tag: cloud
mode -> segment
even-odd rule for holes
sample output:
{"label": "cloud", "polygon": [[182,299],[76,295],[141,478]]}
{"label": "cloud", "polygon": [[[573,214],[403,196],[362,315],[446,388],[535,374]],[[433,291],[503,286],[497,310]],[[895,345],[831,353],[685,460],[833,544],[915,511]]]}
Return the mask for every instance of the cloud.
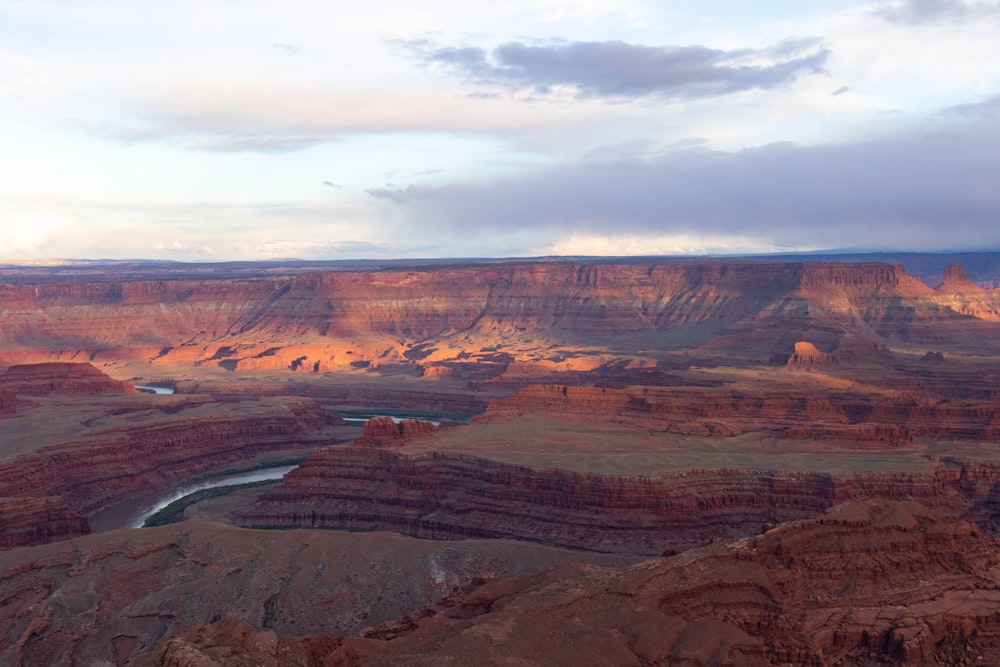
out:
{"label": "cloud", "polygon": [[554,167],[526,176],[486,184],[458,182],[436,187],[415,186],[369,190],[370,195],[405,212],[409,223],[431,235],[499,236],[514,231],[533,230],[553,237],[579,235],[700,235],[716,238],[751,238],[780,247],[862,247],[925,250],[1000,247],[1000,159],[1000,137],[989,123],[970,123],[958,127],[853,144],[806,147],[779,143],[731,153],[699,148],[669,151],[651,160],[625,159]]}
{"label": "cloud", "polygon": [[1000,94],[990,97],[980,102],[957,105],[943,109],[944,113],[970,118],[995,119],[1000,118]]}
{"label": "cloud", "polygon": [[619,41],[585,42],[559,41],[543,45],[533,45],[518,41],[501,44],[489,53],[478,47],[434,47],[423,40],[406,44],[424,63],[438,65],[474,83],[547,95],[557,88],[568,87],[579,97],[604,97],[635,98],[639,97],[686,98],[707,97],[754,89],[765,89],[790,84],[801,76],[822,72],[829,53],[818,39],[788,39],[764,49],[741,49],[728,51],[700,46],[642,46]]}
{"label": "cloud", "polygon": [[995,18],[1000,18],[1000,3],[988,0],[894,0],[880,4],[874,10],[874,14],[890,22],[905,24],[916,24],[945,21],[977,20]]}
{"label": "cloud", "polygon": [[32,211],[30,209],[6,208],[0,202],[0,257],[8,256],[15,257],[20,255],[36,253],[47,245],[51,239],[58,236],[75,224],[75,220],[66,215]]}
{"label": "cloud", "polygon": [[303,48],[293,45],[282,43],[274,43],[270,46],[275,49],[289,55],[300,55],[304,52]]}

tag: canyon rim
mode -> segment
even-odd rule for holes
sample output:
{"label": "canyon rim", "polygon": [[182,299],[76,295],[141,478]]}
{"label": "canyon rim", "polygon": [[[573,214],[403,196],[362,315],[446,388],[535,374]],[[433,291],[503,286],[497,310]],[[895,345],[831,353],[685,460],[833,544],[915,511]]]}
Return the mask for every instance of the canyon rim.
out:
{"label": "canyon rim", "polygon": [[[335,263],[127,263],[0,267],[0,662],[12,665],[219,665],[516,664],[694,665],[987,664],[1000,660],[1000,455],[1000,297],[991,255],[967,255],[968,270],[940,257],[913,255],[896,264],[871,257],[443,261],[359,267]],[[295,464],[283,479],[193,503],[177,523],[143,530],[111,525],[103,518],[115,508],[218,475]],[[134,387],[168,387],[173,393],[151,394]]]}

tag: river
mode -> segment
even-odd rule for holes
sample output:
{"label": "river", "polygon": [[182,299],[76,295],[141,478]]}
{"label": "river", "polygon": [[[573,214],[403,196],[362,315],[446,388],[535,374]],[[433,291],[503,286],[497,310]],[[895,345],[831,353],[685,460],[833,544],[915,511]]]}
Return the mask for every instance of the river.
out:
{"label": "river", "polygon": [[[296,466],[285,466],[258,470],[210,479],[181,487],[173,491],[148,493],[111,506],[100,511],[89,517],[92,532],[102,532],[122,528],[140,528],[147,517],[174,501],[200,490],[222,486],[272,479],[280,479]],[[149,389],[158,394],[173,394],[175,390],[165,387],[135,385],[137,389]],[[399,417],[385,414],[398,423],[404,419],[422,419],[438,425],[440,421],[418,417]],[[345,417],[346,422],[361,425],[370,417]]]}
{"label": "river", "polygon": [[173,491],[149,493],[109,507],[96,513],[89,518],[92,531],[96,533],[121,528],[137,528],[142,526],[145,518],[180,498],[200,490],[222,486],[272,479],[279,480],[296,465],[262,469],[205,480],[182,487]]}
{"label": "river", "polygon": [[151,391],[155,394],[167,394],[167,395],[175,393],[174,389],[167,387],[154,386],[144,385],[132,385],[138,390],[147,392]]}

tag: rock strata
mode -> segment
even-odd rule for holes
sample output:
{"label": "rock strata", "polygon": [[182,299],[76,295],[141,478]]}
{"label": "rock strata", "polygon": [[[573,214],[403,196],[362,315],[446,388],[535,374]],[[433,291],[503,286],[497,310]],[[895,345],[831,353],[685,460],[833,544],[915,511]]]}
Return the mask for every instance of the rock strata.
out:
{"label": "rock strata", "polygon": [[380,447],[391,446],[401,446],[416,437],[433,433],[437,428],[435,424],[419,419],[394,421],[391,417],[378,416],[370,419],[364,424],[362,436],[355,440],[355,444]]}
{"label": "rock strata", "polygon": [[[125,665],[164,637],[183,633],[189,628],[228,616],[247,630],[224,624],[223,632],[205,638],[216,645],[200,655],[171,648],[170,665],[296,665],[280,646],[299,647],[303,644],[287,637],[321,633],[354,634],[366,627],[397,619],[475,581],[537,571],[585,558],[587,562],[618,566],[635,560],[574,553],[503,541],[447,543],[412,540],[389,534],[341,534],[328,531],[247,531],[197,520],[171,526],[95,534],[61,542],[0,552],[0,665],[7,667],[70,667],[100,665]],[[238,663],[244,650],[256,660]],[[231,651],[217,645],[234,642]]]}
{"label": "rock strata", "polygon": [[308,399],[255,399],[247,401],[237,412],[219,412],[195,397],[185,411],[180,400],[172,403],[175,414],[160,414],[154,419],[98,429],[87,439],[42,447],[32,453],[0,462],[0,495],[10,497],[61,496],[74,510],[87,514],[140,493],[165,488],[198,475],[272,451],[299,449],[325,441],[323,430],[331,416]]}
{"label": "rock strata", "polygon": [[0,498],[0,550],[39,544],[90,534],[90,527],[86,517],[68,508],[61,497],[46,496],[29,498]]}
{"label": "rock strata", "polygon": [[633,387],[622,389],[549,385],[531,385],[518,390],[507,398],[491,402],[481,421],[525,413],[584,414],[623,417],[657,430],[696,435],[733,435],[750,432],[759,432],[794,438],[831,438],[872,443],[876,446],[889,448],[921,438],[959,439],[995,442],[1000,436],[1000,404],[993,400],[925,400],[912,393],[851,393],[844,391],[810,392],[788,389],[762,389],[755,393],[752,389],[712,388]]}
{"label": "rock strata", "polygon": [[284,482],[239,513],[240,523],[250,526],[392,530],[419,537],[445,539],[505,537],[569,548],[650,555],[706,542],[714,538],[752,535],[765,525],[820,515],[836,503],[863,498],[913,499],[949,512],[978,515],[988,522],[993,515],[993,487],[1000,482],[1000,467],[946,467],[927,473],[867,473],[843,474],[780,472],[757,470],[691,470],[648,477],[588,474],[507,464],[470,455],[436,452],[409,455],[404,451],[361,447],[329,447],[315,453],[284,478]]}
{"label": "rock strata", "polygon": [[701,260],[639,264],[581,263],[516,263],[471,267],[440,267],[419,271],[351,271],[247,278],[63,282],[56,280],[0,284],[4,315],[0,323],[0,364],[47,360],[121,363],[142,360],[153,366],[220,367],[234,372],[272,370],[307,376],[334,370],[371,371],[409,367],[414,373],[485,379],[500,376],[511,362],[542,362],[548,355],[503,345],[503,341],[544,340],[571,348],[620,342],[625,346],[698,348],[739,358],[766,361],[774,353],[788,354],[795,341],[808,341],[822,349],[837,347],[843,337],[867,336],[879,343],[963,344],[996,351],[997,326],[1000,321],[1000,292],[969,288],[956,267],[948,270],[941,290],[932,290],[899,266],[884,264],[846,264],[735,260]]}
{"label": "rock strata", "polygon": [[[730,542],[721,541],[668,558],[654,559],[625,569],[569,564],[546,572],[498,579],[466,587],[421,611],[340,640],[328,635],[297,639],[330,651],[309,661],[303,648],[293,655],[302,664],[331,666],[476,664],[481,665],[688,665],[695,667],[726,665],[896,665],[901,666],[990,664],[1000,646],[1000,547],[971,524],[943,518],[917,503],[878,501],[837,505],[820,518],[784,524],[762,534]],[[204,659],[247,643],[247,631],[228,622],[194,628],[181,636],[165,640],[135,661],[135,667],[179,664],[183,660]],[[275,658],[260,656],[259,666],[276,665]],[[271,645],[286,646],[273,636]]]}
{"label": "rock strata", "polygon": [[121,394],[126,395],[139,393],[131,384],[113,379],[88,363],[39,363],[10,366],[0,376],[0,388],[25,396],[49,396],[53,394],[70,394],[88,396]]}

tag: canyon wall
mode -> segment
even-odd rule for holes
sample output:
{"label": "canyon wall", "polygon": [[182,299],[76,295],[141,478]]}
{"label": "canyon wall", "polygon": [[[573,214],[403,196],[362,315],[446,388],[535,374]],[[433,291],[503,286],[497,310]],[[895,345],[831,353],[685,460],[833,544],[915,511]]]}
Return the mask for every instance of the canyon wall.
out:
{"label": "canyon wall", "polygon": [[16,419],[17,430],[5,433],[0,456],[0,549],[35,544],[91,532],[85,515],[137,495],[176,486],[208,472],[251,464],[256,456],[293,452],[297,454],[331,442],[329,427],[344,422],[307,398],[250,397],[240,402],[222,403],[203,395],[144,396],[127,383],[116,381],[88,364],[50,363],[12,367],[0,374],[6,416],[0,412],[0,427]]}
{"label": "canyon wall", "polygon": [[624,553],[653,554],[711,540],[754,534],[767,524],[816,516],[837,503],[860,498],[908,499],[962,515],[993,516],[1000,467],[982,465],[974,469],[952,462],[929,473],[876,473],[836,474],[739,470],[692,470],[647,477],[588,474],[507,464],[469,455],[444,453],[408,454],[397,449],[334,446],[318,451],[287,475],[280,486],[259,496],[256,502],[239,513],[239,521],[246,526],[392,530],[424,538],[447,539],[503,537],[572,548]]}
{"label": "canyon wall", "polygon": [[90,533],[90,527],[86,518],[79,513],[68,508],[61,497],[47,496],[27,498],[0,497],[0,550],[67,539]]}
{"label": "canyon wall", "polygon": [[237,412],[217,412],[200,403],[186,411],[173,403],[179,414],[164,414],[152,423],[114,426],[98,430],[88,438],[39,448],[35,452],[0,462],[0,496],[12,497],[61,496],[71,508],[85,514],[90,514],[113,503],[144,492],[167,488],[202,474],[251,459],[261,453],[304,448],[329,442],[323,429],[332,417],[309,399],[262,399],[248,399]]}
{"label": "canyon wall", "polygon": [[993,400],[979,399],[946,400],[922,397],[915,391],[904,393],[768,388],[755,389],[660,387],[632,387],[621,389],[598,387],[554,385],[529,385],[504,398],[492,401],[478,420],[486,421],[528,413],[598,415],[628,419],[636,425],[686,435],[730,436],[750,432],[760,432],[793,438],[815,438],[867,442],[878,448],[891,447],[910,442],[916,438],[959,439],[991,442],[1000,439],[1000,404]]}
{"label": "canyon wall", "polygon": [[[70,541],[0,552],[0,664],[9,667],[63,667],[125,665],[164,636],[179,633],[192,626],[225,617],[267,634],[355,633],[366,627],[399,618],[475,581],[547,569],[571,561],[624,566],[635,559],[575,553],[504,541],[434,542],[408,539],[388,534],[346,534],[323,531],[247,531],[209,522],[189,521],[177,525],[90,535]],[[272,652],[273,664],[285,667],[298,664]],[[249,664],[234,657],[213,664]]]}
{"label": "canyon wall", "polygon": [[[896,266],[873,264],[810,264],[740,260],[621,264],[534,263],[400,271],[323,273],[234,279],[12,283],[0,284],[0,334],[5,342],[0,365],[28,360],[97,361],[143,360],[156,364],[210,364],[233,370],[283,369],[300,373],[395,364],[442,369],[445,361],[504,365],[524,351],[502,349],[503,339],[540,337],[567,345],[606,345],[609,341],[641,338],[643,347],[651,343],[692,348],[717,338],[712,350],[765,359],[776,353],[792,354],[795,342],[808,342],[829,353],[848,333],[887,340],[936,345],[955,343],[989,346],[1000,319],[1000,297],[992,291],[956,290],[957,278],[951,277],[937,292]],[[475,358],[459,357],[464,345]]]}
{"label": "canyon wall", "polygon": [[196,626],[177,636],[166,638],[138,657],[133,667],[192,664],[220,656],[241,657],[263,667],[281,664],[419,667],[446,664],[616,665],[629,666],[678,664],[699,667],[722,665],[897,665],[902,666],[990,664],[1000,649],[1000,546],[972,524],[943,517],[917,503],[877,501],[838,504],[819,518],[784,524],[757,536],[709,545],[621,569],[571,563],[545,572],[475,582],[418,611],[350,636],[281,637],[230,620]]}
{"label": "canyon wall", "polygon": [[62,363],[54,362],[11,366],[0,374],[0,388],[22,396],[49,396],[53,394],[61,394],[83,396],[118,395],[140,394],[130,383],[115,380],[88,363]]}

